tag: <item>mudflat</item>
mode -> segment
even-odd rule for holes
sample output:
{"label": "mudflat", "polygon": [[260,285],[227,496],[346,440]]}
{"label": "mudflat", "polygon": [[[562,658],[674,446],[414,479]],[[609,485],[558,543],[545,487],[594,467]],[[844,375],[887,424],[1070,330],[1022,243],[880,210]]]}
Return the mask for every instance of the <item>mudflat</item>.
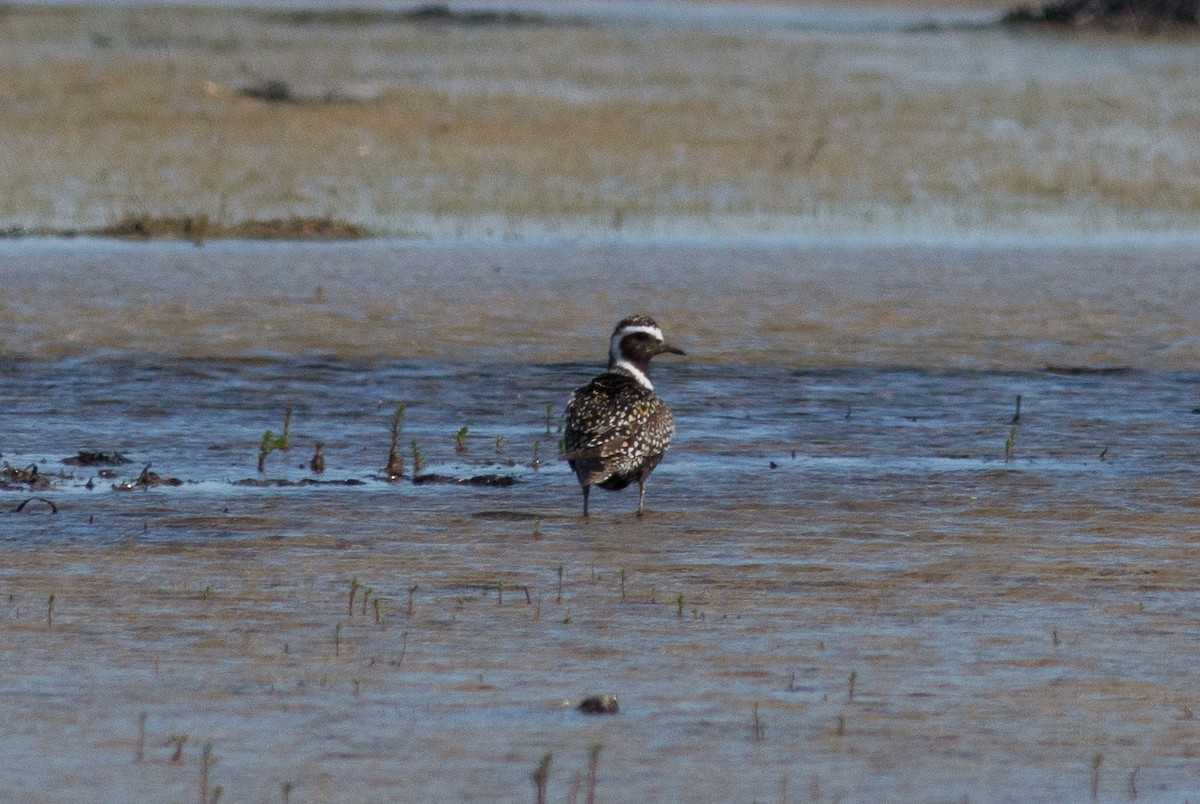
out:
{"label": "mudflat", "polygon": [[[729,4],[634,18],[637,6],[540,7],[507,23],[421,22],[374,12],[306,17],[291,9],[9,7],[0,12],[0,227],[17,233],[107,231],[127,237],[10,237],[0,244],[0,567],[0,799],[19,801],[539,801],[580,801],[1181,800],[1196,795],[1200,761],[1195,674],[1198,374],[1195,49],[1187,39],[1010,32],[989,26],[990,7]],[[564,400],[604,365],[610,326],[635,309],[652,313],[689,356],[655,363],[651,374],[679,427],[638,519],[635,495],[596,493],[586,522],[574,478],[556,460]],[[583,714],[578,703],[612,692],[618,714]],[[404,473],[384,471],[394,431]]]}

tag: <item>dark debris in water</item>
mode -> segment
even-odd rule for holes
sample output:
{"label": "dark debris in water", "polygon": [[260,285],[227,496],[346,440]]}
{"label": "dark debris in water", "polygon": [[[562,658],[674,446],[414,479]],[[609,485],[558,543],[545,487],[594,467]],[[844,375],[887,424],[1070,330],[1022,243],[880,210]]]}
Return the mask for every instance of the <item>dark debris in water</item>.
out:
{"label": "dark debris in water", "polygon": [[40,473],[36,464],[31,464],[26,467],[14,467],[5,460],[0,471],[0,489],[4,490],[23,489],[46,489],[51,487],[52,483],[50,478]]}
{"label": "dark debris in water", "polygon": [[495,487],[505,487],[512,486],[518,483],[517,479],[509,475],[493,474],[485,474],[466,477],[460,477],[430,473],[415,476],[412,481],[414,485],[439,484],[444,484]]}
{"label": "dark debris in water", "polygon": [[10,513],[19,513],[23,512],[27,505],[32,502],[38,502],[46,504],[50,509],[50,514],[58,514],[58,508],[56,504],[47,498],[41,497],[31,497],[24,500],[19,504],[7,512]]}
{"label": "dark debris in water", "polygon": [[183,481],[177,478],[164,477],[150,470],[151,464],[147,464],[143,469],[136,480],[113,484],[112,488],[117,491],[128,491],[136,489],[145,489],[162,486],[183,486]]}
{"label": "dark debris in water", "polygon": [[61,463],[68,465],[91,467],[98,466],[112,467],[134,462],[120,452],[107,453],[103,452],[93,452],[80,450],[77,455],[63,459]]}
{"label": "dark debris in water", "polygon": [[486,26],[548,25],[552,21],[543,15],[513,10],[469,9],[455,9],[444,3],[431,3],[410,8],[393,10],[360,8],[332,9],[307,9],[268,13],[265,19],[296,25],[346,25],[363,26],[385,24],[404,24]]}
{"label": "dark debris in water", "polygon": [[1122,375],[1131,373],[1133,369],[1128,366],[1083,366],[1049,365],[1045,368],[1048,373],[1069,376],[1101,376]]}
{"label": "dark debris in water", "polygon": [[540,519],[543,515],[535,512],[494,510],[476,512],[471,515],[475,518],[488,520],[507,521],[524,521]]}
{"label": "dark debris in water", "polygon": [[377,100],[382,93],[381,88],[374,85],[308,85],[277,78],[259,79],[237,86],[234,90],[241,96],[272,103],[316,103],[321,104],[344,103],[360,103]]}
{"label": "dark debris in water", "polygon": [[259,488],[281,488],[323,486],[358,486],[365,485],[364,481],[352,478],[337,480],[324,480],[312,478],[306,478],[296,481],[281,479],[246,478],[232,483],[233,486]]}

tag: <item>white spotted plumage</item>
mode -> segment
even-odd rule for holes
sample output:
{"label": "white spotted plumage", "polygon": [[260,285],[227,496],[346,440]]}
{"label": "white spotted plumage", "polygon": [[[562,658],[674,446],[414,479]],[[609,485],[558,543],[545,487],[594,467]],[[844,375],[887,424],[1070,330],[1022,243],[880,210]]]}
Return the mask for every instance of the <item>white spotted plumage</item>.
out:
{"label": "white spotted plumage", "polygon": [[670,409],[655,393],[647,375],[648,362],[653,356],[666,352],[684,354],[681,350],[667,344],[658,325],[646,315],[626,318],[616,326],[611,339],[608,370],[574,392],[567,406],[564,459],[568,461],[582,487],[586,517],[590,486],[597,485],[607,490],[620,490],[635,481],[639,484],[639,515],[644,512],[645,482],[667,450],[674,432],[674,422]]}

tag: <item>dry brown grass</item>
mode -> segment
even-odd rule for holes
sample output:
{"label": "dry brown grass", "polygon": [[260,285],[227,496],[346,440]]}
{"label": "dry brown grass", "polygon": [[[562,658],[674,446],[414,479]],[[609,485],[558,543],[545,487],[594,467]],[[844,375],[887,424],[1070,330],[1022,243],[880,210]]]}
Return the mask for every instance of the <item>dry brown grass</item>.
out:
{"label": "dry brown grass", "polygon": [[[1085,228],[1195,228],[1200,222],[1200,146],[1194,134],[1200,114],[1194,52],[1186,42],[1153,43],[1130,39],[1063,40],[986,31],[867,35],[581,27],[298,26],[232,10],[13,9],[0,20],[0,134],[1,228],[95,229],[131,217],[205,217],[217,224],[296,218],[337,218],[377,232],[429,235],[523,232],[576,226],[654,230],[677,220],[726,229],[1038,228],[1045,216],[1060,215]],[[249,73],[327,88],[368,86],[362,103],[275,104],[242,97],[234,90]]]}

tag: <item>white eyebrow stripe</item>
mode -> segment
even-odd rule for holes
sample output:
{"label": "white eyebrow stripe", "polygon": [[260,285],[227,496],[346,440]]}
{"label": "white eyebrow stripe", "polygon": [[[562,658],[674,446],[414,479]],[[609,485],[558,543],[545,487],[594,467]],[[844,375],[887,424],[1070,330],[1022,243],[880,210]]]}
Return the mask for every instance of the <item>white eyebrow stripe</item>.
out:
{"label": "white eyebrow stripe", "polygon": [[648,334],[661,341],[665,340],[662,332],[660,328],[655,326],[641,325],[627,325],[614,333],[613,338],[614,342],[618,342],[624,337],[630,334],[643,333]]}

